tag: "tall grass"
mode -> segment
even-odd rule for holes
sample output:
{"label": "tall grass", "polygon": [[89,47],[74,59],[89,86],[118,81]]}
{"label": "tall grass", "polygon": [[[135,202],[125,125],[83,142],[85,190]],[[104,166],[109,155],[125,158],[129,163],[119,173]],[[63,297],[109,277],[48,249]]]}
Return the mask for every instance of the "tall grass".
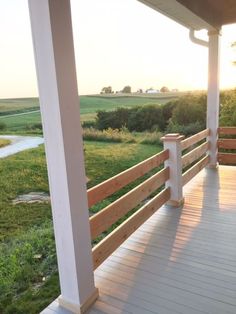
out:
{"label": "tall grass", "polygon": [[107,128],[109,129],[103,130],[102,131],[91,127],[92,128],[87,128],[83,129],[83,138],[84,140],[93,141],[108,142],[127,143],[136,143],[143,144],[160,145],[161,141],[162,133],[158,132],[144,132],[140,133],[136,132],[130,132],[125,128],[120,129],[122,130]]}
{"label": "tall grass", "polygon": [[10,140],[6,139],[0,139],[0,148],[1,148],[10,144],[12,142]]}

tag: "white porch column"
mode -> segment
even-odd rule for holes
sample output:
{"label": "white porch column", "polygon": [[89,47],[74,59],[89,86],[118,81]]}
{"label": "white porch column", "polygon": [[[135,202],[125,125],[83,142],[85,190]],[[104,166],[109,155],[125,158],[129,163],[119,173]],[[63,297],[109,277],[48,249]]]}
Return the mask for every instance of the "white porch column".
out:
{"label": "white porch column", "polygon": [[70,0],[29,0],[29,5],[37,71],[38,83],[45,141],[49,180],[57,253],[61,292],[59,303],[66,308],[70,309],[75,313],[81,313],[96,299],[98,292],[94,285],[89,218],[87,199],[82,137],[81,130],[79,100],[77,87],[74,52],[71,19]]}
{"label": "white porch column", "polygon": [[208,138],[210,142],[210,148],[209,152],[210,160],[209,167],[213,167],[213,168],[217,166],[217,140],[218,138],[217,131],[219,123],[219,76],[220,68],[219,64],[220,54],[220,31],[208,31],[209,41],[209,54],[208,83],[207,106],[207,126],[210,130],[210,134]]}
{"label": "white porch column", "polygon": [[174,207],[180,207],[184,202],[183,194],[182,173],[182,160],[181,158],[182,154],[181,141],[183,140],[184,136],[177,133],[168,134],[161,138],[164,145],[164,149],[169,149],[169,158],[165,162],[165,167],[169,167],[170,171],[170,177],[168,181],[166,181],[166,187],[170,187],[170,199],[167,204]]}

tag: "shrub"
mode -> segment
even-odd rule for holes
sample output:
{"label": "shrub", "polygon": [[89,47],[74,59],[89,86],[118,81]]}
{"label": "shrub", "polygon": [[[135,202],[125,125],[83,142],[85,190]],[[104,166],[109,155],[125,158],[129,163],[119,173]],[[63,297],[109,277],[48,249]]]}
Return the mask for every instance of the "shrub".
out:
{"label": "shrub", "polygon": [[229,92],[225,92],[222,97],[222,104],[220,110],[220,125],[223,126],[236,126],[236,90]]}
{"label": "shrub", "polygon": [[182,135],[188,136],[193,135],[201,131],[201,130],[205,129],[205,125],[201,124],[199,121],[193,122],[195,123],[190,123],[186,125],[180,125],[171,121],[170,122],[167,129],[167,133],[179,133]]}
{"label": "shrub", "polygon": [[40,123],[29,124],[26,126],[26,130],[42,130],[42,123],[38,122]]}
{"label": "shrub", "polygon": [[0,122],[0,131],[7,129],[6,128],[6,124],[4,122]]}
{"label": "shrub", "polygon": [[96,124],[98,129],[101,130],[107,129],[110,128],[116,129],[120,129],[124,126],[127,126],[128,122],[128,118],[130,113],[129,109],[125,108],[118,108],[114,111],[107,112],[105,111],[98,111],[96,119]]}
{"label": "shrub", "polygon": [[148,132],[144,132],[142,136],[142,139],[140,141],[141,144],[160,145],[162,145],[161,137],[164,135],[160,132],[154,132],[150,133]]}
{"label": "shrub", "polygon": [[106,130],[97,130],[93,128],[85,128],[87,129],[83,129],[83,139],[86,140],[98,141],[113,142],[118,142],[135,143],[136,141],[134,137],[132,134],[124,130],[113,129],[109,128]]}
{"label": "shrub", "polygon": [[206,95],[194,96],[196,95],[190,95],[179,98],[176,102],[175,107],[173,110],[171,120],[173,124],[181,125],[186,126],[189,124],[194,124],[195,122],[199,122],[199,123],[204,125],[206,122]]}
{"label": "shrub", "polygon": [[170,119],[171,119],[173,111],[177,105],[179,103],[176,100],[170,101],[165,104],[163,104],[161,108],[162,108],[162,114],[164,126],[164,128],[165,130],[168,125]]}
{"label": "shrub", "polygon": [[155,130],[159,130],[157,129],[163,130],[164,126],[161,106],[159,105],[147,105],[145,106],[139,107],[135,110],[132,111],[129,117],[128,123],[127,126],[130,131],[134,131],[141,132],[148,130],[148,131]]}
{"label": "shrub", "polygon": [[123,127],[127,127],[129,131],[138,131],[136,132],[159,130],[164,130],[166,123],[165,119],[163,119],[162,110],[162,105],[146,105],[144,106],[139,106],[132,108],[119,108],[113,111],[108,112],[104,111],[100,111],[97,113],[96,124],[97,128],[100,130],[111,128],[116,129],[120,129]]}
{"label": "shrub", "polygon": [[94,120],[90,121],[86,121],[82,122],[82,127],[85,128],[92,128],[90,127],[95,128],[96,128],[96,121],[92,121]]}

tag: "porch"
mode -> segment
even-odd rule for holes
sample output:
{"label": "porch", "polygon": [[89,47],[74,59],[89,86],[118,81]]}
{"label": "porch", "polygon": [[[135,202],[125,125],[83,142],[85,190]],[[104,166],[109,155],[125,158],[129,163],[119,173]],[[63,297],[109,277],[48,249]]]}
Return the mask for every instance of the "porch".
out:
{"label": "porch", "polygon": [[177,313],[216,313],[236,313],[236,250],[235,246],[236,236],[236,202],[235,187],[236,167],[220,166],[217,170],[204,168],[184,189],[185,203],[183,208],[174,209],[167,206],[163,207],[149,219],[104,262],[95,272],[95,282],[99,290],[99,298],[89,313]]}
{"label": "porch", "polygon": [[[142,314],[149,313],[192,313],[236,313],[236,250],[235,246],[236,236],[236,200],[235,187],[236,167],[228,166],[220,166],[216,169],[205,168],[190,182],[184,188],[185,203],[183,208],[174,209],[166,205],[163,206],[123,243],[95,272],[95,283],[99,291],[99,298],[88,312],[92,314],[105,313],[138,313]],[[57,300],[41,313],[46,314],[60,313],[67,314],[71,312],[58,307]]]}
{"label": "porch", "polygon": [[[236,134],[235,128],[218,129],[219,121],[219,65],[221,26],[225,24],[235,22],[236,5],[231,0],[211,1],[198,1],[197,7],[195,1],[172,1],[146,0],[142,2],[172,18],[188,28],[191,40],[208,48],[209,60],[206,125],[207,129],[185,140],[178,134],[170,134],[163,137],[164,151],[87,191],[86,185],[81,128],[72,31],[70,4],[69,0],[60,1],[50,0],[39,1],[29,0],[29,4],[44,131],[57,255],[61,292],[61,296],[42,313],[84,313],[88,310],[92,313],[202,313],[236,313],[236,273],[234,241],[236,235],[235,226],[235,203],[234,186],[235,168],[225,166],[217,167],[218,163],[235,164],[236,159],[231,150],[236,150],[236,140],[227,136]],[[101,201],[146,174],[150,177],[90,218],[88,212],[89,207]],[[131,216],[120,225],[91,250],[91,240],[95,239],[135,209]],[[195,37],[195,30],[208,29],[208,41]],[[226,139],[218,141],[218,135],[227,134]],[[225,150],[218,154],[218,149]],[[229,153],[224,151],[230,149]]]}
{"label": "porch", "polygon": [[[164,147],[169,146],[160,153],[98,185],[88,191],[88,198],[90,206],[100,201],[134,180],[157,167],[158,171],[136,187],[90,218],[91,237],[95,238],[133,207],[157,190],[160,192],[143,203],[141,207],[131,216],[93,248],[93,257],[95,285],[99,290],[99,298],[87,313],[187,313],[232,313],[236,312],[236,250],[234,244],[236,240],[236,199],[235,188],[236,166],[222,165],[216,168],[210,168],[208,151],[209,147],[209,130],[207,129],[184,140],[177,134],[163,137]],[[236,154],[226,152],[236,148],[236,139],[221,138],[228,136],[234,137],[236,128],[220,128],[218,133],[222,136],[218,141],[219,150],[224,149],[224,153],[218,152],[218,161],[228,164],[236,164]],[[41,313],[48,314],[58,313],[65,314],[73,312],[60,308],[57,300]],[[174,175],[184,188],[178,191],[172,186],[171,190],[176,192],[177,197],[175,201],[170,189],[171,184],[170,175],[174,170]],[[184,198],[184,205],[176,208],[170,205]],[[176,163],[173,168],[173,161],[169,163],[174,153],[179,150],[180,154],[175,155]],[[162,163],[166,163],[163,170],[159,168]]]}

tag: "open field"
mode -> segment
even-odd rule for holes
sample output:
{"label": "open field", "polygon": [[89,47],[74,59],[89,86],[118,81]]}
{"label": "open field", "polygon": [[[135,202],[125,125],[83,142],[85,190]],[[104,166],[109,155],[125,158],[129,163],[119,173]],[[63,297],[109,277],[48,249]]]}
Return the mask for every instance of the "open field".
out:
{"label": "open field", "polygon": [[[172,99],[177,97],[183,93],[168,93],[162,94],[150,95],[146,94],[140,95],[110,95],[82,96],[80,97],[81,115],[81,121],[90,121],[95,119],[96,112],[100,110],[106,110],[108,111],[113,110],[119,107],[133,107],[138,105],[153,104],[160,104],[165,103]],[[41,122],[41,117],[39,112],[29,112],[39,109],[39,103],[38,98],[27,98],[25,99],[4,99],[0,100],[0,122],[4,122],[6,125],[8,130],[13,131],[19,131],[28,126]],[[18,114],[28,112],[28,114],[21,115],[17,115]]]}
{"label": "open field", "polygon": [[0,115],[12,114],[22,112],[30,111],[34,109],[38,109],[39,107],[39,102],[38,98],[20,98],[18,99],[0,99]]}
{"label": "open field", "polygon": [[41,121],[41,116],[40,112],[34,112],[32,113],[25,114],[21,115],[7,116],[1,117],[0,115],[0,121],[3,121],[7,128],[7,130],[13,131],[18,131],[26,129],[27,127],[28,126],[42,122]]}
{"label": "open field", "polygon": [[[55,248],[51,220],[50,204],[23,204],[13,205],[12,201],[17,195],[35,191],[48,192],[48,183],[44,149],[41,145],[39,148],[28,150],[4,159],[0,159],[0,171],[1,175],[0,186],[0,280],[0,314],[7,314],[37,313],[58,296],[59,292],[58,276],[57,272]],[[89,186],[92,186],[151,156],[161,150],[161,146],[150,145],[115,143],[84,142],[85,151],[86,173],[90,180]],[[36,259],[37,254],[42,257]]]}

